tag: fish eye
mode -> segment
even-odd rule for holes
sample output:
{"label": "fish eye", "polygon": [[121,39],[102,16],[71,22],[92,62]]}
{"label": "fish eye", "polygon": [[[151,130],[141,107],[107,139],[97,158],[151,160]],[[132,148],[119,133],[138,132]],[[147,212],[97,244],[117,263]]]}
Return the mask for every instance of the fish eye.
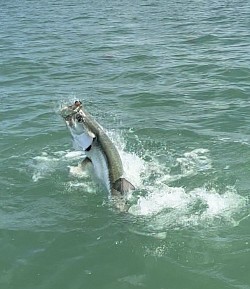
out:
{"label": "fish eye", "polygon": [[83,120],[83,119],[82,115],[78,114],[76,114],[76,119],[78,122],[82,122]]}

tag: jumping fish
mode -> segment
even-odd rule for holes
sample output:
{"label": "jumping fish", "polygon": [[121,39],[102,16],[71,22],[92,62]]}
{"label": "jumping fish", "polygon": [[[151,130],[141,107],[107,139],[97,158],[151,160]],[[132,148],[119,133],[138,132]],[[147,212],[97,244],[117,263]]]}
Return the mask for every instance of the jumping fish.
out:
{"label": "jumping fish", "polygon": [[123,176],[124,172],[121,158],[117,149],[102,127],[84,108],[80,101],[76,101],[73,105],[66,106],[61,109],[61,115],[64,119],[73,139],[75,145],[81,150],[85,151],[86,158],[81,163],[82,168],[89,164],[91,164],[97,177],[110,193],[117,207],[122,210],[126,210],[126,194],[130,191],[136,188],[127,180]]}

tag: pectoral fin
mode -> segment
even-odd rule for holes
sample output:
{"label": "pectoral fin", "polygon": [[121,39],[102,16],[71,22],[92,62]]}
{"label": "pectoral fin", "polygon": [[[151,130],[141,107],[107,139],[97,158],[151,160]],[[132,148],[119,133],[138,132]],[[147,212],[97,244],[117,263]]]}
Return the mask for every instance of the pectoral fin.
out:
{"label": "pectoral fin", "polygon": [[91,162],[90,158],[86,157],[81,163],[81,168],[84,169],[85,169],[87,165],[92,164],[92,160]]}
{"label": "pectoral fin", "polygon": [[122,195],[132,190],[135,190],[135,187],[128,181],[124,178],[119,178],[113,185],[113,190],[120,192],[121,196]]}

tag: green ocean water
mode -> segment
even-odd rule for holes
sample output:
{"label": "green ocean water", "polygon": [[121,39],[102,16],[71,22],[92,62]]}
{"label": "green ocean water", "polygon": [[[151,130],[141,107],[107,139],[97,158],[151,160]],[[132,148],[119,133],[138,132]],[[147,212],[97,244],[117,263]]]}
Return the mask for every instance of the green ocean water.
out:
{"label": "green ocean water", "polygon": [[[246,289],[250,288],[250,221],[249,217],[250,171],[250,2],[237,0],[207,1],[203,0],[155,1],[150,0],[62,1],[20,1],[1,1],[0,18],[0,205],[0,289],[141,289]],[[86,172],[80,173],[73,169],[84,156],[73,148],[69,133],[58,113],[60,105],[82,99],[86,108],[106,130],[121,154],[126,176],[137,188],[128,196],[130,207],[128,213],[121,213],[114,206],[105,190]]]}

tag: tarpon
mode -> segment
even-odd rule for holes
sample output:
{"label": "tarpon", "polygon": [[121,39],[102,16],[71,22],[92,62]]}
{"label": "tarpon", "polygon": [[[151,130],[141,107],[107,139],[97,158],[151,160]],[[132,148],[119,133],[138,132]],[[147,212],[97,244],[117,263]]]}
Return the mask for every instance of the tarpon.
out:
{"label": "tarpon", "polygon": [[120,209],[124,210],[126,201],[126,195],[130,190],[134,190],[135,188],[130,182],[123,177],[124,174],[122,162],[121,158],[117,149],[104,130],[101,126],[84,108],[80,101],[76,101],[73,105],[66,106],[61,109],[61,114],[64,119],[71,134],[75,145],[86,153],[86,158],[80,163],[83,168],[88,164],[92,164],[95,173],[97,177],[104,185],[114,199],[116,204]]}

